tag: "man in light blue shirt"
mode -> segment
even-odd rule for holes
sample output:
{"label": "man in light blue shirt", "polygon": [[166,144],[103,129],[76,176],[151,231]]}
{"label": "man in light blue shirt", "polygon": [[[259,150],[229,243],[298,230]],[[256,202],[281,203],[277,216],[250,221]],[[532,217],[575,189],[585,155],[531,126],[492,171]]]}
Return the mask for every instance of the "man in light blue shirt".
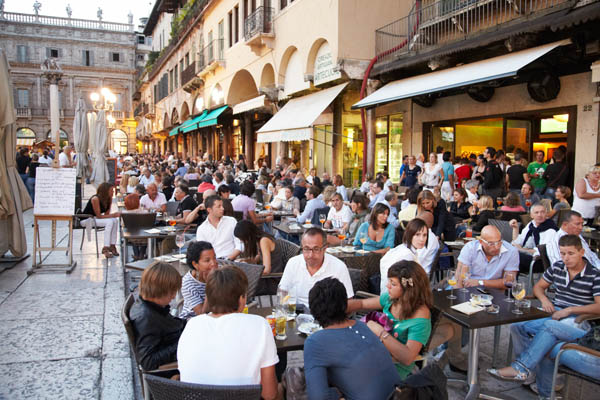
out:
{"label": "man in light blue shirt", "polygon": [[396,192],[388,191],[385,195],[383,200],[379,201],[379,203],[383,203],[390,209],[390,213],[388,217],[387,222],[396,228],[399,226],[398,215],[397,205],[398,201],[398,196]]}
{"label": "man in light blue shirt", "polygon": [[372,195],[371,200],[369,204],[369,208],[373,208],[376,203],[381,202],[385,199],[385,195],[388,191],[384,191],[384,184],[381,180],[377,180],[371,184],[371,191]]}
{"label": "man in light blue shirt", "polygon": [[188,169],[187,168],[183,163],[184,162],[179,161],[178,164],[178,168],[175,173],[174,175],[183,177],[187,172]]}
{"label": "man in light blue shirt", "polygon": [[297,223],[303,224],[308,221],[309,223],[312,218],[314,213],[317,209],[326,207],[325,202],[319,198],[319,189],[313,185],[308,189],[306,193],[306,197],[308,201],[303,212],[297,218]]}
{"label": "man in light blue shirt", "polygon": [[[463,276],[463,272],[470,271],[470,278],[464,280],[464,287],[480,286],[493,288],[504,289],[503,275],[505,271],[514,272],[515,277],[519,270],[519,257],[518,250],[508,242],[502,240],[500,231],[495,226],[487,225],[482,229],[480,239],[470,242],[463,247],[458,258],[458,266],[456,274],[459,277]],[[458,279],[458,287],[463,287],[462,279]]]}

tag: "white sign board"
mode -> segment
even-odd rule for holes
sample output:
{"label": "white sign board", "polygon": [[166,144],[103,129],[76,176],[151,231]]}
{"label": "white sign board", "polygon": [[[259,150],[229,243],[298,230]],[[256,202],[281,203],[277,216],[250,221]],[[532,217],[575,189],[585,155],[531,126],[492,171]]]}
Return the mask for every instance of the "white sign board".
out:
{"label": "white sign board", "polygon": [[334,71],[336,64],[333,59],[331,52],[330,47],[328,42],[324,42],[319,49],[317,53],[314,65],[314,72],[313,81],[315,86],[340,78],[342,76],[340,71]]}
{"label": "white sign board", "polygon": [[35,194],[34,215],[69,216],[74,214],[76,191],[76,168],[55,168],[41,167],[36,170]]}

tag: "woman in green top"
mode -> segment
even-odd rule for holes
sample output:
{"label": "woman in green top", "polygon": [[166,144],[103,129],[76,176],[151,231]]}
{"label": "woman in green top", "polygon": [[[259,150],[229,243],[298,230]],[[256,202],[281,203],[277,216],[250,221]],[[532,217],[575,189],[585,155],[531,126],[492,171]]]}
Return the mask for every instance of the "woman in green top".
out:
{"label": "woman in green top", "polygon": [[414,370],[414,361],[423,347],[427,344],[431,331],[430,309],[433,305],[433,298],[427,275],[422,267],[414,261],[399,261],[390,267],[388,274],[387,292],[378,297],[358,300],[348,300],[348,313],[359,310],[382,310],[392,323],[392,330],[388,333],[385,328],[377,322],[371,320],[366,324],[375,333],[390,352],[396,364],[397,371],[403,380]]}

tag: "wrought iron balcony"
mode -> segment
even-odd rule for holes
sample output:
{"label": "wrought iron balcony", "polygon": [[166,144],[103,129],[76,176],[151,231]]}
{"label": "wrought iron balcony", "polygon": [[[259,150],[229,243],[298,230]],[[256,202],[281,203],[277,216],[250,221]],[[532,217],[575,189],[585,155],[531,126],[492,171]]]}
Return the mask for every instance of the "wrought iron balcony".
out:
{"label": "wrought iron balcony", "polygon": [[387,62],[392,61],[406,55],[423,52],[459,41],[473,38],[482,33],[500,29],[501,25],[522,20],[529,20],[573,5],[576,1],[570,0],[425,0],[421,1],[417,0],[409,14],[405,17],[376,30],[376,53],[380,55],[379,62]]}
{"label": "wrought iron balcony", "polygon": [[246,44],[252,47],[261,47],[263,46],[272,47],[274,38],[273,19],[274,10],[270,7],[263,7],[259,7],[246,18],[244,22],[244,36]]}
{"label": "wrought iron balcony", "polygon": [[203,81],[196,76],[196,61],[192,61],[188,67],[184,69],[181,76],[182,80],[182,87],[184,91],[191,93],[195,90],[199,88],[203,85]]}
{"label": "wrought iron balcony", "polygon": [[224,56],[224,39],[215,39],[212,41],[200,51],[198,63],[197,73],[201,78],[209,72],[215,70],[218,66],[224,67],[225,63]]}

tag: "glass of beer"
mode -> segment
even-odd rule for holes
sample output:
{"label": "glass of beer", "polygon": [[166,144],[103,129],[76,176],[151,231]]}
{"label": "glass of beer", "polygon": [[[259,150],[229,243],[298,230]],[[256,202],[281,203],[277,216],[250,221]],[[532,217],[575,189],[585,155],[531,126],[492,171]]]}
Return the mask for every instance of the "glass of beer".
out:
{"label": "glass of beer", "polygon": [[276,327],[276,339],[279,340],[284,340],[287,338],[286,333],[287,315],[282,309],[278,309],[276,313],[275,323]]}
{"label": "glass of beer", "polygon": [[451,291],[450,295],[447,296],[448,299],[457,299],[457,298],[453,293],[454,287],[457,283],[456,269],[449,269],[447,273],[447,281],[448,283],[451,287]]}
{"label": "glass of beer", "polygon": [[519,315],[524,313],[519,309],[519,301],[523,299],[526,295],[526,291],[523,283],[518,282],[514,282],[513,286],[512,287],[512,293],[513,297],[517,300],[515,303],[515,308],[511,311],[514,313],[518,315]]}

